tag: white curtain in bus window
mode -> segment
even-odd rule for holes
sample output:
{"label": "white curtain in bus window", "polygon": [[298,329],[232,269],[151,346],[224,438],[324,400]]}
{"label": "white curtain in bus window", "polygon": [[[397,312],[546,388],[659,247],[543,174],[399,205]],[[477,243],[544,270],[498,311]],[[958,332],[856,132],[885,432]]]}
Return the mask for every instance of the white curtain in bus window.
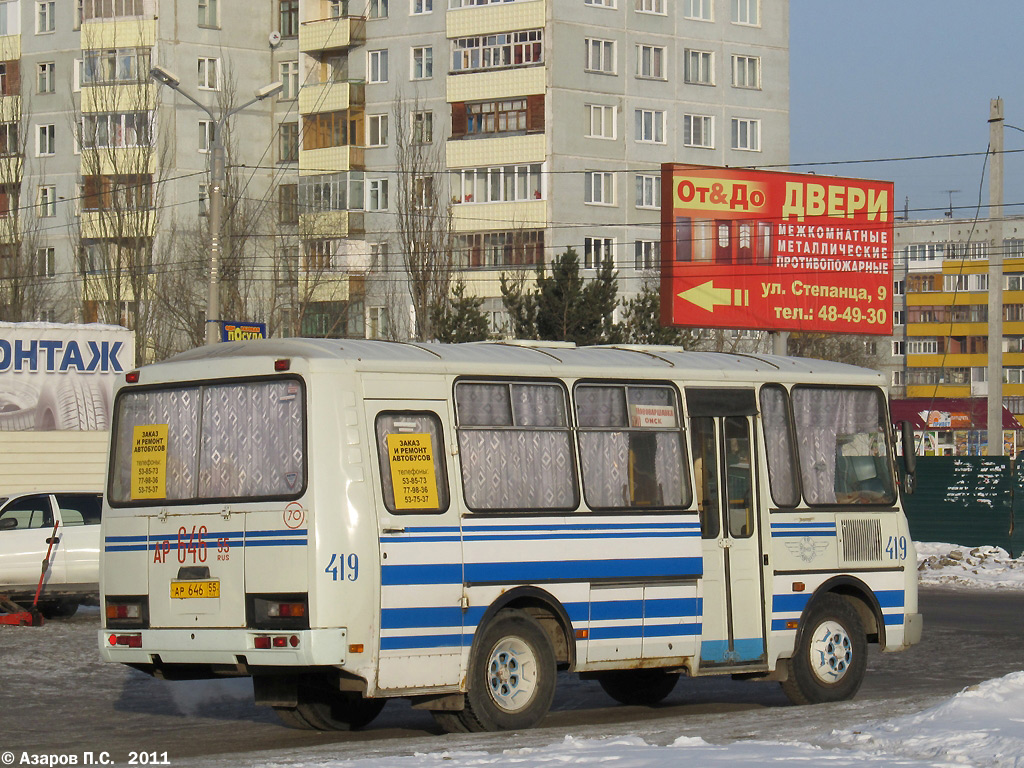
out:
{"label": "white curtain in bus window", "polygon": [[690,491],[684,467],[685,457],[674,390],[668,387],[579,385],[575,392],[584,498],[591,509],[680,507],[690,505]]}
{"label": "white curtain in bus window", "polygon": [[456,388],[456,405],[459,424],[459,444],[465,500],[471,510],[503,510],[574,509],[577,505],[575,468],[568,425],[565,392],[561,385],[537,383],[488,383],[460,382]]}
{"label": "white curtain in bus window", "polygon": [[796,478],[795,453],[792,426],[787,405],[787,396],[784,388],[776,386],[765,386],[761,391],[762,424],[764,433],[771,494],[775,504],[781,507],[795,507],[799,501],[799,491]]}
{"label": "white curtain in bus window", "polygon": [[113,472],[110,482],[111,501],[124,502],[131,500],[131,476],[133,441],[136,427],[167,425],[168,431],[166,466],[166,500],[196,498],[199,430],[198,420],[200,396],[197,386],[167,390],[150,390],[125,393],[117,401],[116,432],[114,436],[114,455],[111,465]]}
{"label": "white curtain in bus window", "polygon": [[795,387],[792,394],[792,399],[804,495],[808,504],[892,504],[895,500],[893,473],[886,436],[883,401],[879,390],[850,388]]}
{"label": "white curtain in bus window", "polygon": [[[421,412],[388,412],[377,415],[375,430],[385,506],[392,514],[444,512],[449,508],[449,491],[446,472],[444,440],[440,421],[436,414]],[[396,482],[402,487],[396,498]],[[411,446],[407,451],[406,442]]]}
{"label": "white curtain in bus window", "polygon": [[198,497],[203,498],[246,498],[291,495],[304,487],[303,437],[304,409],[300,384],[293,379],[280,380],[204,387],[201,433]]}

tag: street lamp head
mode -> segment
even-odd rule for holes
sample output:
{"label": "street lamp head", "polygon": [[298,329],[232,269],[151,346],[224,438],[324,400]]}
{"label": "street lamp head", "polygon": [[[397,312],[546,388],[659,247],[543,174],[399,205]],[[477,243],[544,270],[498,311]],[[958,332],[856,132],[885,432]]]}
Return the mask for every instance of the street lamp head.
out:
{"label": "street lamp head", "polygon": [[282,91],[284,86],[283,81],[275,81],[275,82],[265,85],[255,91],[255,96],[256,100],[261,101]]}
{"label": "street lamp head", "polygon": [[150,70],[150,77],[156,81],[169,87],[175,90],[180,84],[180,80],[175,74],[168,70],[159,66],[153,66]]}

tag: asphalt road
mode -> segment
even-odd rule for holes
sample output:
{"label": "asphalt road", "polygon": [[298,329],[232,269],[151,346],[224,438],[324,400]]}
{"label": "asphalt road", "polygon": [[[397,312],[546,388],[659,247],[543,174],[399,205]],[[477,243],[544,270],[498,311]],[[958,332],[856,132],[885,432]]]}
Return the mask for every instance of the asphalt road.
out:
{"label": "asphalt road", "polygon": [[106,752],[119,764],[127,764],[131,752],[167,753],[169,765],[258,765],[271,757],[281,765],[299,760],[466,748],[485,749],[547,744],[571,734],[580,738],[635,733],[652,743],[669,743],[680,735],[700,736],[713,743],[748,738],[788,738],[816,743],[833,728],[917,712],[975,683],[1024,669],[1024,592],[926,589],[921,590],[920,604],[926,620],[922,643],[903,654],[882,654],[872,648],[866,680],[855,701],[814,707],[791,707],[776,684],[738,682],[720,678],[682,680],[664,704],[655,708],[619,707],[594,683],[562,675],[553,709],[540,728],[525,734],[441,735],[429,713],[412,710],[405,702],[393,701],[367,730],[355,733],[301,732],[284,727],[271,710],[254,706],[248,680],[163,683],[121,666],[101,663],[96,650],[97,609],[85,610],[71,620],[49,622],[42,628],[0,627],[0,751],[78,755]]}

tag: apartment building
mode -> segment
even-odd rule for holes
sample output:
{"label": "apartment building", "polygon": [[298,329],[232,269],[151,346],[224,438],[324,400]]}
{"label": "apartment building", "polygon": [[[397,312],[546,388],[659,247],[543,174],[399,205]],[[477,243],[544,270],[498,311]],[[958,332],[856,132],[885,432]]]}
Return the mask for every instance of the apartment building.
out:
{"label": "apartment building", "polygon": [[[788,163],[788,3],[783,0],[265,0],[243,3],[220,0],[1,0],[0,10],[0,110],[8,152],[0,157],[0,242],[7,244],[3,305],[20,307],[17,319],[124,321],[136,328],[139,353],[153,357],[200,342],[205,318],[208,169],[215,128],[220,122],[229,162],[221,320],[266,321],[274,334],[409,337],[415,327],[406,274],[410,232],[449,221],[456,269],[471,294],[483,297],[496,331],[502,324],[499,278],[502,272],[528,272],[572,246],[589,274],[608,256],[619,270],[620,296],[636,294],[659,266],[660,164],[669,161],[740,167],[778,167]],[[220,120],[261,86],[280,79],[282,92]],[[174,91],[147,78],[153,64],[174,72],[181,84]]]}
{"label": "apartment building", "polygon": [[[947,219],[896,222],[894,242],[895,271],[893,305],[894,333],[885,364],[892,377],[891,396],[945,404],[941,410],[948,410],[956,400],[964,413],[973,412],[966,402],[969,398],[986,398],[988,391],[989,256],[993,247],[989,220]],[[1024,415],[1024,217],[1014,216],[1002,221],[1003,288],[1002,387],[1004,408],[1011,414]],[[936,450],[953,449],[953,433],[937,436]],[[980,433],[979,423],[968,428]]]}

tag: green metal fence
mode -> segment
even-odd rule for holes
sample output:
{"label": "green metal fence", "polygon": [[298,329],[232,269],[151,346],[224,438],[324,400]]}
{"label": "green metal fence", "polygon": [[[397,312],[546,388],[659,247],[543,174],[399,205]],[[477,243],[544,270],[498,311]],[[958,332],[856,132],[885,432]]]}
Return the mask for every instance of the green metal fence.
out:
{"label": "green metal fence", "polygon": [[[1005,549],[1015,556],[1024,549],[1024,479],[1020,471],[1014,472],[1010,459],[1001,457],[968,456],[964,457],[919,457],[917,463],[917,484],[915,492],[903,498],[912,536],[917,541],[947,542],[967,546],[997,545]],[[1015,517],[1022,519],[1021,531],[1014,528]]]}

